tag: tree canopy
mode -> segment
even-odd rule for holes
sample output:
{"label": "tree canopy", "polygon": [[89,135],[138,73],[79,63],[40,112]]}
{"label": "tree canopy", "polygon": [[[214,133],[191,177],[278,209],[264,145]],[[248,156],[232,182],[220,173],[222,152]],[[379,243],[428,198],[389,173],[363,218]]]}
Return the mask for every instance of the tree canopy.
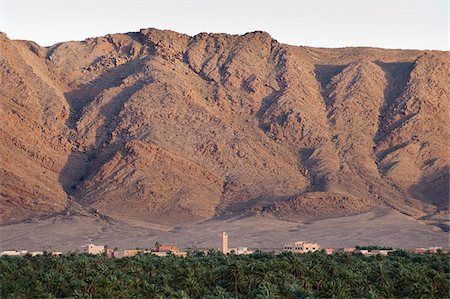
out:
{"label": "tree canopy", "polygon": [[66,297],[83,298],[304,298],[308,297],[331,298],[449,298],[449,256],[444,254],[421,255],[398,251],[385,256],[364,256],[360,254],[341,253],[330,255],[320,252],[302,254],[284,253],[280,254],[266,253],[257,253],[250,255],[225,255],[215,252],[210,255],[191,253],[188,257],[182,258],[174,256],[160,257],[150,254],[145,254],[117,259],[85,254],[71,253],[57,257],[49,255],[16,257],[4,256],[0,258],[0,298],[62,298]]}

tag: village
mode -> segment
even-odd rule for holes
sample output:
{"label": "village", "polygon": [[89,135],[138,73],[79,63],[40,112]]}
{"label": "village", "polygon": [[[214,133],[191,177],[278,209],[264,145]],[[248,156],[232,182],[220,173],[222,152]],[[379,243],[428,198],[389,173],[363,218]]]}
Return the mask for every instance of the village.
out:
{"label": "village", "polygon": [[[245,247],[229,247],[229,236],[227,232],[220,233],[220,248],[216,249],[223,254],[233,254],[237,255],[250,254],[257,252],[274,252],[276,253],[289,252],[301,254],[310,252],[314,252],[322,250],[327,254],[342,253],[359,253],[363,255],[386,255],[399,249],[374,246],[364,246],[333,248],[322,248],[318,243],[309,243],[302,241],[296,241],[284,244],[278,248],[262,249],[264,248],[252,249]],[[131,257],[140,254],[151,254],[162,257],[170,255],[181,257],[186,257],[189,252],[202,252],[205,254],[211,253],[211,248],[199,249],[197,248],[193,250],[190,248],[185,250],[181,250],[177,247],[173,245],[164,245],[157,242],[154,247],[145,249],[139,248],[118,250],[118,248],[111,248],[105,245],[99,245],[91,244],[82,245],[78,251],[80,253],[98,255],[104,254],[111,258]],[[22,256],[29,255],[33,256],[44,255],[44,252],[53,256],[59,256],[63,255],[63,251],[54,251],[50,252],[21,250],[8,250],[0,252],[0,256]],[[417,254],[424,254],[447,253],[449,252],[441,247],[434,246],[432,247],[406,248],[402,250]]]}

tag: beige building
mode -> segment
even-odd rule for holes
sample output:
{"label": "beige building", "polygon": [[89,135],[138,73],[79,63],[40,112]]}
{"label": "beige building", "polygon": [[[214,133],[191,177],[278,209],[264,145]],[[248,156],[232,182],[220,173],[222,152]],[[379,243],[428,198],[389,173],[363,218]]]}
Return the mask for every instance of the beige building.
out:
{"label": "beige building", "polygon": [[426,248],[415,248],[408,250],[410,251],[417,254],[433,253],[437,253],[440,250],[442,250],[443,253],[448,253],[448,250],[444,249],[441,247],[430,247]]}
{"label": "beige building", "polygon": [[5,251],[1,252],[0,256],[23,256],[27,254],[27,250],[21,250],[17,251],[13,250],[14,251]]}
{"label": "beige building", "polygon": [[187,256],[187,252],[181,251],[176,251],[178,252],[174,252],[173,254],[178,257],[185,257]]}
{"label": "beige building", "polygon": [[364,255],[382,255],[387,256],[389,252],[392,252],[397,251],[393,249],[389,250],[378,250],[372,249],[374,250],[360,250],[356,251]]}
{"label": "beige building", "polygon": [[221,237],[221,250],[220,250],[223,254],[227,254],[229,252],[228,243],[228,236],[227,232],[222,232]]}
{"label": "beige building", "polygon": [[137,255],[142,253],[151,253],[153,252],[149,250],[139,249],[127,249],[123,251],[123,257],[128,257]]}
{"label": "beige building", "polygon": [[302,241],[298,241],[298,242],[284,244],[284,251],[299,253],[313,252],[315,251],[320,250],[320,245],[316,243],[306,243]]}
{"label": "beige building", "polygon": [[134,256],[142,252],[143,252],[143,250],[135,249],[127,249],[123,251],[123,256],[126,257]]}
{"label": "beige building", "polygon": [[442,247],[432,246],[434,247],[429,247],[428,250],[429,253],[436,253],[440,250],[443,251]]}
{"label": "beige building", "polygon": [[104,251],[105,253],[105,247],[104,245],[102,246],[95,245],[91,243],[92,244],[89,244],[81,246],[81,251],[82,253],[95,254],[102,254]]}
{"label": "beige building", "polygon": [[335,247],[334,252],[339,253],[351,253],[356,251],[356,248],[354,247],[346,247],[344,248],[336,248]]}
{"label": "beige building", "polygon": [[164,257],[168,256],[168,252],[152,252],[152,254],[153,254],[160,257]]}
{"label": "beige building", "polygon": [[236,255],[251,254],[253,253],[253,251],[248,249],[247,247],[239,247],[235,248],[229,248],[229,252],[236,254]]}
{"label": "beige building", "polygon": [[324,249],[326,254],[333,254],[334,250],[333,248],[326,248]]}
{"label": "beige building", "polygon": [[159,245],[155,247],[154,251],[159,252],[170,252],[168,251],[174,252],[178,252],[178,248],[176,246],[170,245],[163,245],[159,244]]}
{"label": "beige building", "polygon": [[[159,251],[150,252],[156,256],[163,257],[168,256],[169,251],[165,251],[157,252]],[[185,257],[187,256],[187,252],[176,250],[178,251],[172,252],[171,250],[171,252],[174,256],[181,257]]]}
{"label": "beige building", "polygon": [[114,256],[115,251],[113,249],[109,248],[105,250],[107,256],[111,258],[115,257]]}

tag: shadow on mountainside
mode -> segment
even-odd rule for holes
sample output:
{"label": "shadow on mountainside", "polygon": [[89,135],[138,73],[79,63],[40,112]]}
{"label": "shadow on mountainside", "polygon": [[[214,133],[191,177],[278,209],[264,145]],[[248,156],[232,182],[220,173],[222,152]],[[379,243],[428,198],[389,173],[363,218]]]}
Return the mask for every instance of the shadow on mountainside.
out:
{"label": "shadow on mountainside", "polygon": [[343,71],[348,65],[348,64],[344,65],[340,65],[320,64],[316,64],[315,67],[315,76],[321,85],[322,89],[322,94],[326,93],[327,87],[330,82],[331,82],[332,78]]}
{"label": "shadow on mountainside", "polygon": [[387,87],[384,93],[384,102],[379,111],[378,131],[374,138],[375,145],[376,144],[385,137],[384,136],[410,119],[413,115],[408,115],[388,127],[386,125],[386,120],[395,107],[399,105],[397,100],[402,94],[405,91],[409,77],[414,65],[414,62],[405,62],[387,63],[380,61],[373,62],[380,67],[384,72],[387,83]]}
{"label": "shadow on mountainside", "polygon": [[[140,80],[133,84],[122,88],[119,93],[108,100],[105,104],[100,107],[100,112],[97,118],[102,118],[102,123],[95,130],[95,139],[88,146],[80,144],[80,139],[79,132],[72,130],[72,142],[77,145],[73,151],[69,156],[64,167],[60,173],[59,180],[62,185],[65,192],[80,201],[81,192],[80,188],[86,179],[88,179],[95,175],[102,165],[106,162],[119,150],[123,149],[125,140],[124,136],[127,132],[119,132],[118,137],[113,140],[112,134],[121,120],[117,117],[123,109],[125,103],[148,82]],[[94,85],[97,84],[102,84],[103,80],[109,81],[106,76],[114,76],[118,75],[119,70],[114,70],[113,74],[106,74],[70,93],[65,96],[72,99],[71,110],[71,127],[75,129],[77,120],[82,117],[82,108],[86,103],[90,102],[100,93]],[[114,84],[108,84],[108,88],[117,87],[124,82],[118,77],[114,80]],[[81,101],[76,103],[77,99]],[[73,112],[72,109],[78,110]],[[73,107],[79,105],[78,108]]]}
{"label": "shadow on mountainside", "polygon": [[74,150],[69,156],[63,168],[60,173],[59,177],[59,181],[67,195],[76,197],[77,191],[78,186],[85,180],[84,175],[88,166],[88,158],[87,153],[78,150]]}
{"label": "shadow on mountainside", "polygon": [[262,195],[245,200],[241,201],[234,201],[229,204],[222,212],[215,215],[213,219],[217,220],[221,219],[221,220],[234,218],[238,216],[247,217],[255,214],[262,210],[265,206],[269,206],[275,203],[282,202],[286,202],[295,198],[301,194],[296,192],[295,194],[283,195],[276,195],[270,194]]}
{"label": "shadow on mountainside", "polygon": [[[144,65],[145,59],[136,59],[117,66],[106,71],[93,80],[77,87],[76,89],[64,94],[70,107],[70,114],[66,124],[70,129],[74,129],[78,120],[82,117],[83,109],[99,95],[107,89],[118,86],[123,82],[123,80],[134,73]],[[92,64],[96,64],[95,60]]]}
{"label": "shadow on mountainside", "polygon": [[450,208],[450,166],[446,166],[437,171],[431,175],[422,177],[415,185],[411,187],[409,191],[415,196],[421,200],[425,202],[430,203],[437,206],[438,209],[446,209]]}
{"label": "shadow on mountainside", "polygon": [[269,124],[263,122],[263,118],[266,112],[273,106],[278,102],[279,98],[283,95],[285,91],[286,85],[283,81],[283,80],[277,78],[278,83],[280,87],[279,90],[277,90],[273,89],[270,95],[269,95],[262,100],[261,105],[257,113],[257,117],[259,121],[259,128],[263,130],[264,132],[268,132],[270,128]]}

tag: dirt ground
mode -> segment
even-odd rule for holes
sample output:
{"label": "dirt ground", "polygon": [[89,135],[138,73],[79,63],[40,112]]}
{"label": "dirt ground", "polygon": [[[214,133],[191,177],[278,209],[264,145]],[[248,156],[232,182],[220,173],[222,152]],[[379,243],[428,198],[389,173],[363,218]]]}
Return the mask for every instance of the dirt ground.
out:
{"label": "dirt ground", "polygon": [[[110,221],[89,215],[83,216],[58,216],[29,223],[6,225],[0,227],[1,250],[14,249],[41,250],[59,250],[66,251],[79,249],[81,245],[91,242],[98,244],[106,244],[110,247],[127,248],[141,247],[146,248],[152,247],[157,241],[164,244],[172,244],[182,248],[219,248],[219,233],[226,230],[229,234],[229,247],[247,246],[251,248],[280,249],[285,242],[302,240],[319,243],[323,247],[339,247],[361,245],[381,245],[405,248],[427,246],[438,246],[449,247],[449,236],[447,232],[435,225],[430,225],[402,214],[395,211],[386,211],[376,214],[372,212],[353,216],[304,222],[285,221],[272,218],[256,217],[249,217],[237,219],[214,220],[187,226],[177,225],[171,227],[141,222],[132,222]],[[448,220],[448,215],[441,217],[441,223]]]}

